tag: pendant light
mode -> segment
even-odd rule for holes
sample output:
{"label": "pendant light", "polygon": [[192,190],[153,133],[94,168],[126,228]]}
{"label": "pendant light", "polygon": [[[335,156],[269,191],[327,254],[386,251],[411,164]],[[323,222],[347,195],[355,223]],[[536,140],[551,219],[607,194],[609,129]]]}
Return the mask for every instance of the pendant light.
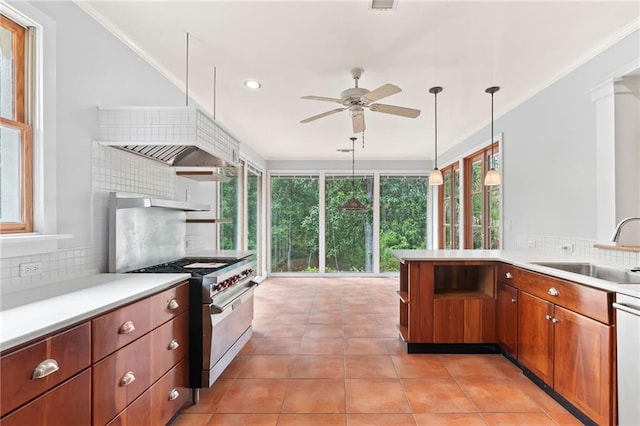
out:
{"label": "pendant light", "polygon": [[351,137],[350,139],[352,142],[352,150],[351,148],[352,156],[352,180],[351,178],[352,186],[352,198],[343,204],[340,208],[344,211],[360,211],[365,210],[365,206],[355,197],[355,145],[356,137]]}
{"label": "pendant light", "polygon": [[434,142],[434,149],[435,153],[434,158],[434,169],[430,173],[428,178],[429,180],[429,185],[435,186],[443,184],[443,177],[442,172],[438,169],[437,164],[437,94],[440,93],[444,88],[437,86],[429,89],[430,93],[434,94],[434,125],[435,129]]}
{"label": "pendant light", "polygon": [[484,183],[485,186],[496,186],[501,184],[501,176],[495,168],[494,151],[494,131],[493,126],[494,122],[493,115],[493,101],[494,93],[500,90],[500,87],[493,86],[486,89],[485,92],[491,94],[491,140],[490,138],[491,147],[490,168],[487,172],[485,176]]}

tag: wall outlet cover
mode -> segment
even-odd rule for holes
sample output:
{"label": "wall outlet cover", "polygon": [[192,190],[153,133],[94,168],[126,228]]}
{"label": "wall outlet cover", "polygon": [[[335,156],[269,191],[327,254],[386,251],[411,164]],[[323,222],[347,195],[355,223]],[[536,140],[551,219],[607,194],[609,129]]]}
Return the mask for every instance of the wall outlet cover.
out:
{"label": "wall outlet cover", "polygon": [[36,275],[41,274],[41,270],[42,262],[32,262],[30,263],[21,263],[20,266],[20,276],[23,277]]}

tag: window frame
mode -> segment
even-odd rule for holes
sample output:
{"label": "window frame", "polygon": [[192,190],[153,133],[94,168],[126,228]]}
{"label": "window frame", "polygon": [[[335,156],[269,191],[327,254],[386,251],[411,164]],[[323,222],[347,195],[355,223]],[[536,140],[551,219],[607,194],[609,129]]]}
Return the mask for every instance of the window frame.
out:
{"label": "window frame", "polygon": [[26,55],[27,29],[4,14],[0,14],[0,26],[10,31],[13,36],[13,74],[14,82],[12,119],[0,117],[0,126],[17,130],[22,134],[21,153],[21,214],[22,218],[21,222],[12,222],[0,223],[0,234],[27,233],[33,232],[33,179],[34,175],[33,164],[33,134],[32,127],[27,121],[27,95],[26,90],[27,72]]}
{"label": "window frame", "polygon": [[[455,191],[458,190],[458,196],[462,199],[462,189],[460,183],[460,163],[457,161],[441,169],[443,176],[443,184],[438,186],[438,239],[437,243],[439,249],[455,249],[459,248],[460,243],[456,237],[456,230],[460,228],[460,204],[457,211],[455,208]],[[451,200],[451,215],[450,222],[451,230],[450,247],[445,247],[445,226],[444,207],[445,197],[444,188],[447,174],[451,183],[451,192],[450,196]],[[457,171],[458,179],[455,178]]]}
{"label": "window frame", "polygon": [[[501,185],[493,186],[484,186],[484,179],[491,165],[492,146],[493,148],[493,157],[499,157],[499,152],[500,143],[496,140],[491,144],[471,154],[464,158],[464,176],[463,180],[464,190],[464,211],[463,215],[464,219],[464,249],[473,249],[473,229],[472,220],[473,216],[472,187],[473,182],[472,165],[479,160],[481,164],[482,176],[481,174],[482,196],[481,218],[482,244],[481,249],[490,249],[491,245],[490,236],[490,193],[494,191],[500,191]],[[497,226],[500,237],[498,246],[500,247],[502,242],[502,236],[500,232],[500,225]]]}

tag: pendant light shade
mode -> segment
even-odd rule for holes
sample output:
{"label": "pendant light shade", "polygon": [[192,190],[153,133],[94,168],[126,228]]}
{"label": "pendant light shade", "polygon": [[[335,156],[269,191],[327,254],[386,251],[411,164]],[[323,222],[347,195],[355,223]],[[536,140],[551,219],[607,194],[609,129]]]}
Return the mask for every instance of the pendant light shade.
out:
{"label": "pendant light shade", "polygon": [[355,197],[355,145],[356,137],[351,137],[350,139],[352,142],[352,150],[351,148],[352,156],[352,197],[343,204],[339,207],[344,211],[361,211],[365,210],[365,206]]}
{"label": "pendant light shade", "polygon": [[493,86],[486,89],[485,92],[491,94],[491,136],[490,140],[491,146],[490,168],[487,172],[485,176],[484,183],[485,186],[495,186],[501,184],[501,176],[495,168],[494,159],[494,131],[493,126],[494,122],[493,113],[494,106],[493,101],[494,94],[501,89],[497,86]]}
{"label": "pendant light shade", "polygon": [[441,172],[437,166],[437,94],[441,92],[444,88],[436,86],[429,89],[430,93],[434,94],[434,126],[435,130],[434,141],[434,169],[430,172],[429,177],[429,185],[434,186],[443,184],[443,176]]}

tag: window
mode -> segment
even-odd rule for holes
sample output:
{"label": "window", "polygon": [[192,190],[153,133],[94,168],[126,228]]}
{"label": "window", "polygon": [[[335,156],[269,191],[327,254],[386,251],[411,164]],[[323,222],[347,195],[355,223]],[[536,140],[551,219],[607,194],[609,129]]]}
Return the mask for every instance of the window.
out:
{"label": "window", "polygon": [[271,212],[271,239],[270,268],[272,272],[317,272],[319,268],[319,176],[272,176],[270,180]]}
{"label": "window", "polygon": [[240,248],[237,242],[238,234],[238,217],[240,212],[238,204],[239,184],[242,180],[238,178],[238,169],[229,181],[220,182],[220,217],[227,221],[220,224],[220,249],[225,250],[232,250]]}
{"label": "window", "polygon": [[439,196],[439,236],[438,247],[444,249],[455,249],[459,247],[460,235],[460,176],[459,163],[457,162],[449,166],[442,169],[443,179],[443,185],[438,186]]}
{"label": "window", "polygon": [[[464,159],[465,169],[465,248],[472,249],[496,249],[500,247],[500,186],[484,186],[484,178],[491,162],[491,146],[481,150]],[[500,167],[498,155],[498,143],[494,143],[493,149],[494,153],[493,160],[494,167],[499,171]]]}
{"label": "window", "polygon": [[32,193],[33,181],[33,163],[32,132],[28,120],[26,84],[28,78],[26,60],[26,43],[28,30],[3,15],[0,15],[0,233],[33,232],[33,197]]}
{"label": "window", "polygon": [[391,250],[398,249],[427,249],[427,195],[428,181],[426,176],[389,176],[380,176],[380,272],[387,272],[399,271],[399,261],[391,254]]}
{"label": "window", "polygon": [[[373,272],[373,212],[371,208],[373,201],[373,176],[326,176],[325,184],[325,272]],[[342,211],[341,206],[354,196],[367,208],[362,211]]]}

